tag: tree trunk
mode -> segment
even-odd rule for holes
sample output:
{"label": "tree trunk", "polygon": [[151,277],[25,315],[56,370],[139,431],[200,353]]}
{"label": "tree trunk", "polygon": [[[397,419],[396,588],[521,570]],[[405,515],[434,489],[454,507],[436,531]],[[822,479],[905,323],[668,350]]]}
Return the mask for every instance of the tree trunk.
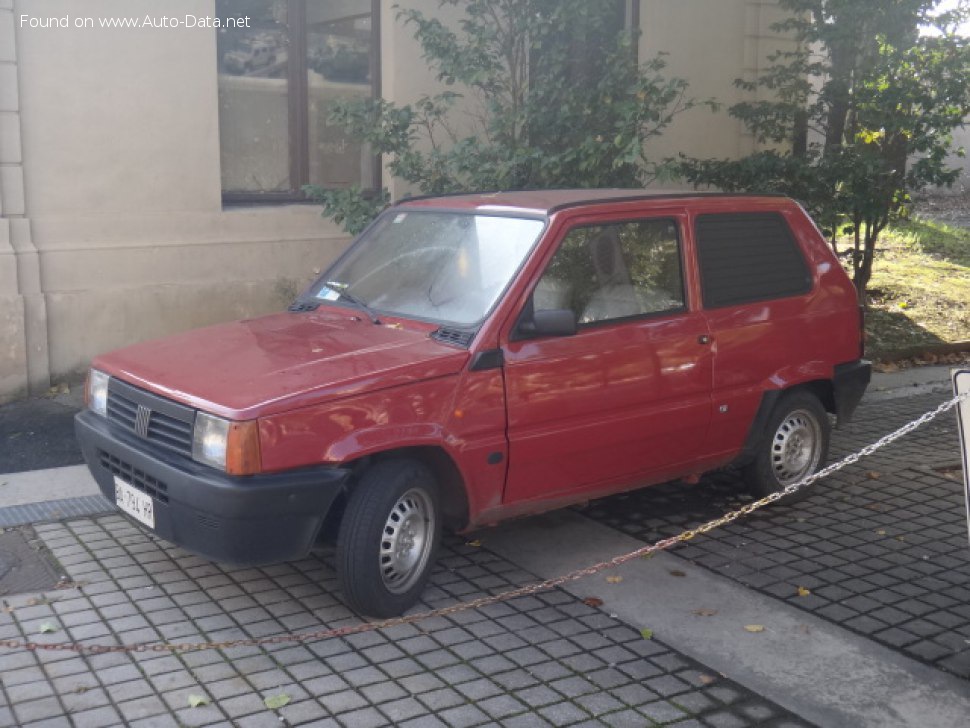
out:
{"label": "tree trunk", "polygon": [[844,144],[847,121],[851,106],[850,83],[855,56],[854,49],[844,42],[836,42],[830,47],[831,67],[831,80],[826,87],[829,108],[825,131],[825,152],[837,151]]}
{"label": "tree trunk", "polygon": [[[875,248],[880,234],[885,225],[877,221],[866,220],[865,225],[865,233],[863,238],[861,252],[857,246],[856,255],[857,260],[854,269],[854,276],[853,281],[860,301],[863,305],[868,306],[867,288],[872,276]],[[857,230],[857,242],[859,239],[859,234]]]}

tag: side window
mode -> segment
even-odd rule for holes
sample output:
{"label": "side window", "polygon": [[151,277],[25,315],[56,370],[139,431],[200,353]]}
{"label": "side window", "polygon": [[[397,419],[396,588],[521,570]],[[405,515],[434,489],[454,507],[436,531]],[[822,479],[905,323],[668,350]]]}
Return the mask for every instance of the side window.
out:
{"label": "side window", "polygon": [[811,290],[812,279],[804,258],[784,218],[776,213],[703,214],[697,218],[696,234],[704,307],[714,308],[805,294]]}
{"label": "side window", "polygon": [[596,226],[578,227],[568,232],[538,284],[533,296],[535,310],[568,308],[574,311],[581,325],[684,308],[684,293],[679,242],[676,221],[668,219],[653,219]]}

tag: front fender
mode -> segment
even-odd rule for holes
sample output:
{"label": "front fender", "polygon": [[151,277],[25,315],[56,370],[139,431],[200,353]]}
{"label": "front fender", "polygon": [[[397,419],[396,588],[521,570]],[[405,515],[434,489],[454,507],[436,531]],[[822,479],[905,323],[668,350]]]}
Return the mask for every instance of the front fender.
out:
{"label": "front fender", "polygon": [[269,471],[283,470],[323,463],[341,463],[386,449],[412,445],[446,445],[450,438],[442,423],[449,422],[459,376],[447,376],[353,396],[259,419],[260,444],[263,469]]}

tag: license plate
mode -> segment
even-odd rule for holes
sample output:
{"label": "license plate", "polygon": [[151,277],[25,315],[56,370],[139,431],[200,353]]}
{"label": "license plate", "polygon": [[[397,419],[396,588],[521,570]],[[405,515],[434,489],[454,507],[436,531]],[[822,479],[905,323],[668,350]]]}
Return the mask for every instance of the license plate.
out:
{"label": "license plate", "polygon": [[152,498],[115,476],[114,480],[116,495],[116,503],[119,508],[150,528],[155,529],[154,503]]}

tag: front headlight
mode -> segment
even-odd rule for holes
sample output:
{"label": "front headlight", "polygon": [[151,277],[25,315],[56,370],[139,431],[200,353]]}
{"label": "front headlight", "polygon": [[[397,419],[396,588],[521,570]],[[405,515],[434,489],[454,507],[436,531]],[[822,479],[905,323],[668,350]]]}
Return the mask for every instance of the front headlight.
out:
{"label": "front headlight", "polygon": [[87,403],[90,410],[102,416],[106,416],[109,375],[98,370],[91,369],[89,373],[86,393],[87,397]]}
{"label": "front headlight", "polygon": [[193,434],[193,460],[217,468],[233,475],[248,475],[260,472],[261,464],[257,420],[234,422],[202,412],[197,412]]}
{"label": "front headlight", "polygon": [[192,451],[193,459],[201,463],[225,470],[230,421],[201,412],[196,415],[193,436],[193,446]]}

